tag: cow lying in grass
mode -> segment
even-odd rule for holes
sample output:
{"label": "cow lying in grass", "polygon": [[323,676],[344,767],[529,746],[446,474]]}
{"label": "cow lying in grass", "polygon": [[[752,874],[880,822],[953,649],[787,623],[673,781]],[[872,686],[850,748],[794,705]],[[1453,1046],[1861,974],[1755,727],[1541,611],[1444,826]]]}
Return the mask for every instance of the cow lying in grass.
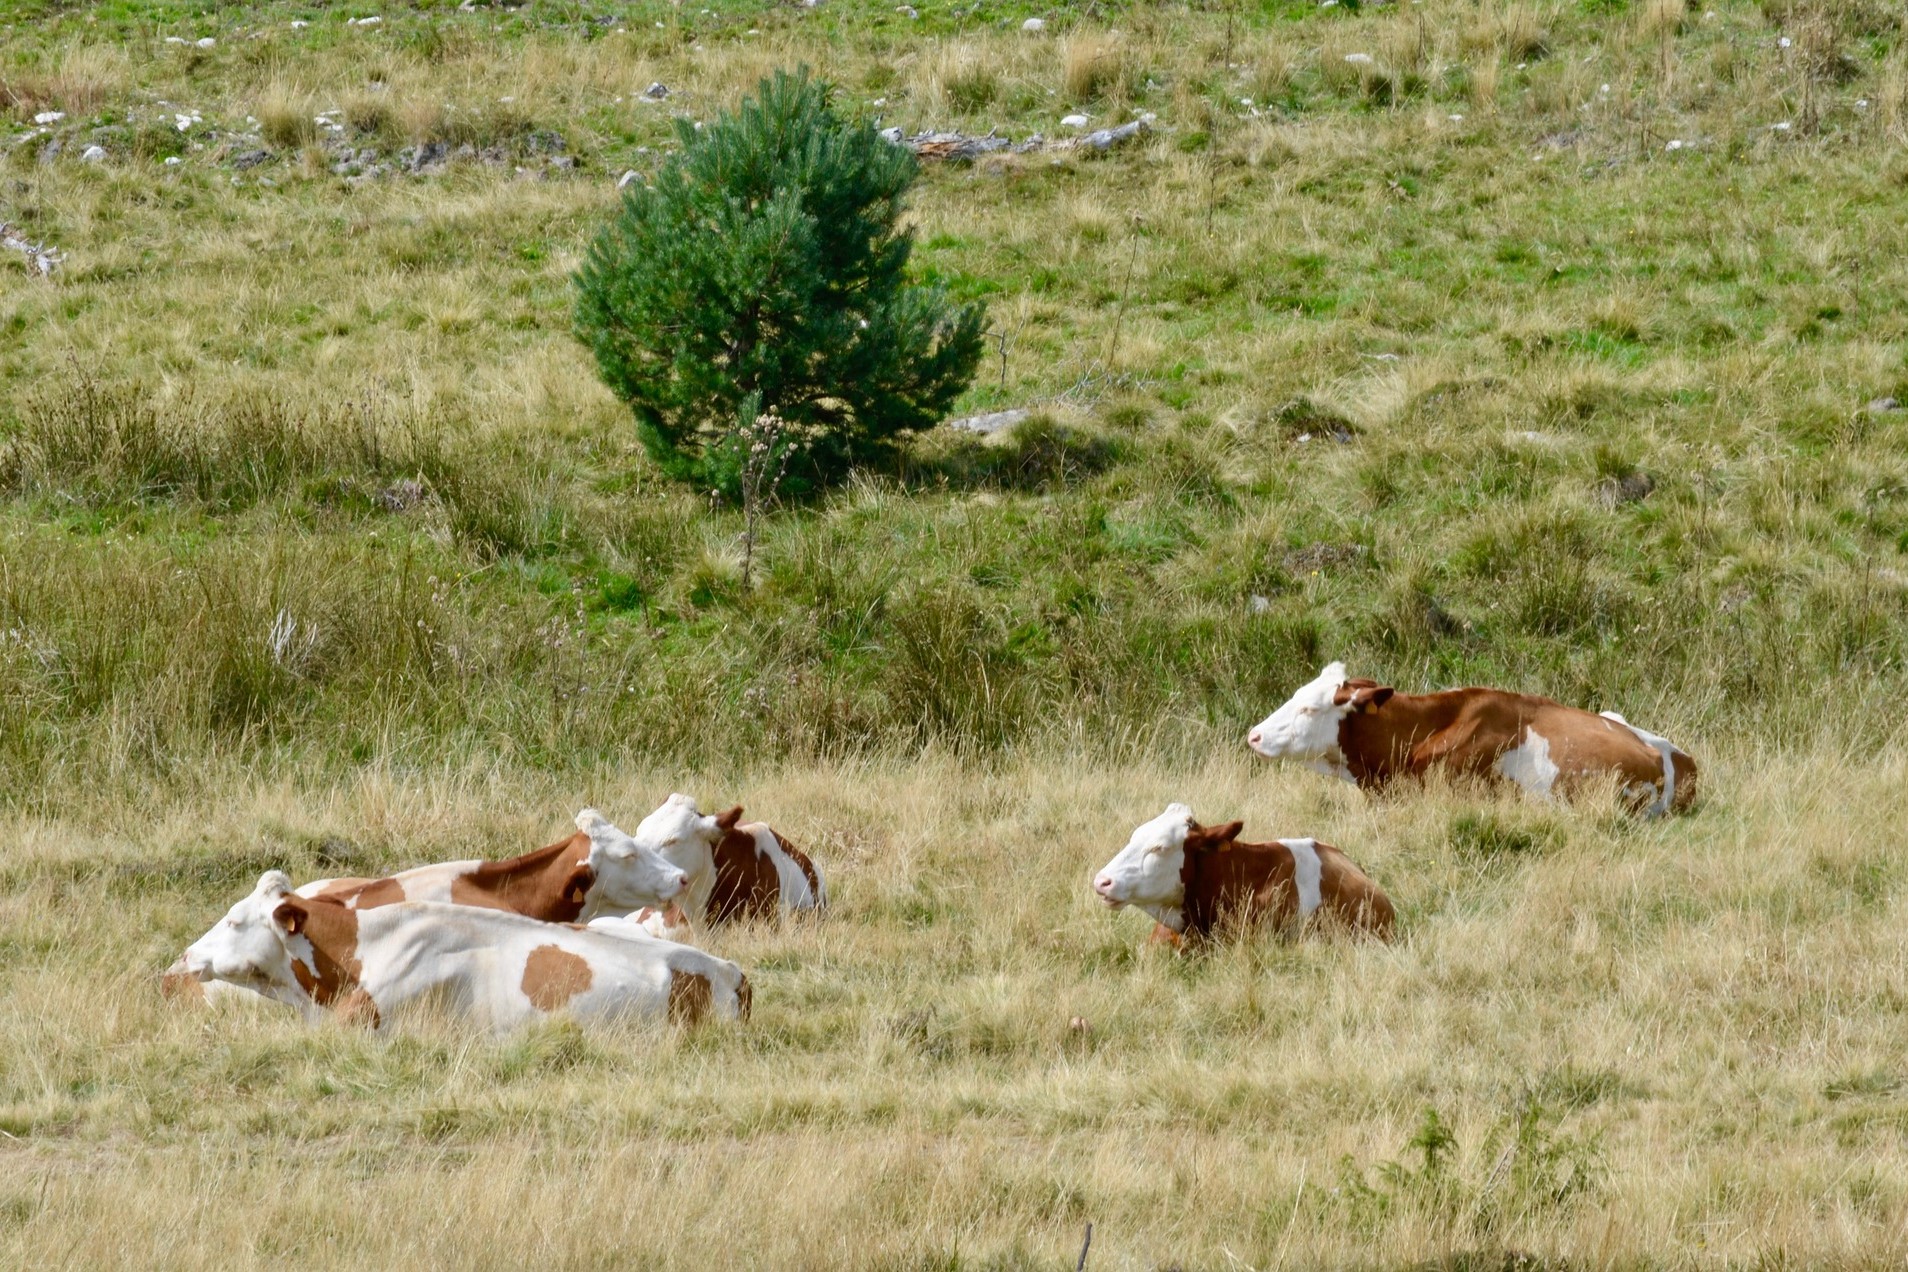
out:
{"label": "cow lying in grass", "polygon": [[271,870],[214,928],[185,951],[184,964],[193,977],[239,985],[314,1015],[324,1008],[378,1029],[406,1006],[426,999],[479,1026],[501,1031],[560,1012],[587,1019],[628,1016],[695,1022],[710,1012],[723,1019],[746,1018],[751,1001],[747,980],[735,965],[689,946],[605,934],[492,909],[427,902],[402,902],[360,910],[328,897],[298,897],[284,873]]}
{"label": "cow lying in grass", "polygon": [[[300,898],[334,900],[353,910],[368,910],[403,902],[437,902],[510,912],[549,922],[580,922],[600,914],[622,914],[647,907],[674,906],[688,887],[688,876],[655,852],[626,837],[592,808],[576,815],[577,834],[522,856],[500,861],[465,860],[421,866],[381,879],[344,878],[315,880],[295,890]],[[215,995],[223,991],[189,975],[181,959],[162,975],[162,989],[170,995]]]}
{"label": "cow lying in grass", "polygon": [[1174,802],[1161,815],[1137,827],[1126,846],[1094,877],[1094,890],[1111,909],[1133,904],[1158,920],[1153,939],[1179,943],[1182,938],[1207,938],[1218,928],[1286,927],[1322,913],[1352,929],[1389,939],[1395,918],[1391,903],[1381,889],[1334,846],[1311,839],[1276,840],[1268,843],[1238,843],[1243,824],[1236,821],[1214,829],[1197,824],[1188,805]]}
{"label": "cow lying in grass", "polygon": [[702,815],[693,798],[677,792],[641,821],[632,838],[686,873],[690,882],[680,905],[691,923],[770,917],[781,911],[819,910],[827,905],[824,883],[811,860],[765,823],[740,824],[742,809],[738,806],[716,815]]}
{"label": "cow lying in grass", "polygon": [[1402,694],[1368,679],[1347,679],[1344,664],[1335,662],[1247,735],[1250,748],[1269,759],[1293,758],[1364,787],[1378,786],[1399,775],[1421,775],[1433,769],[1509,782],[1545,799],[1612,776],[1631,806],[1651,817],[1688,808],[1696,796],[1695,761],[1664,738],[1631,725],[1614,713],[1594,714],[1540,697],[1484,688],[1464,688],[1423,695]]}

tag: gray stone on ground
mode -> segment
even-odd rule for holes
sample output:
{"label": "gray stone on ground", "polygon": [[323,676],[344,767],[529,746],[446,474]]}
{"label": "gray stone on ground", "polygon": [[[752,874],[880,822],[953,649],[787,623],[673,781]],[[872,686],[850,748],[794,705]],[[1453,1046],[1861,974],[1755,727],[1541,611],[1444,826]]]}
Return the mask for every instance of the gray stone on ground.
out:
{"label": "gray stone on ground", "polygon": [[662,82],[652,82],[642,93],[643,97],[652,100],[663,100],[669,97],[671,91]]}
{"label": "gray stone on ground", "polygon": [[245,170],[269,162],[273,157],[273,152],[268,149],[259,148],[243,152],[232,159],[231,166],[237,170]]}
{"label": "gray stone on ground", "polygon": [[1621,477],[1608,477],[1599,483],[1596,489],[1596,499],[1604,507],[1613,509],[1619,506],[1640,502],[1649,496],[1655,488],[1655,482],[1647,473],[1634,472]]}
{"label": "gray stone on ground", "polygon": [[81,154],[80,158],[82,162],[94,163],[105,160],[107,153],[104,148],[96,144],[88,146]]}
{"label": "gray stone on ground", "polygon": [[1869,414],[1882,414],[1902,410],[1901,404],[1894,396],[1885,396],[1870,400],[1866,408]]}

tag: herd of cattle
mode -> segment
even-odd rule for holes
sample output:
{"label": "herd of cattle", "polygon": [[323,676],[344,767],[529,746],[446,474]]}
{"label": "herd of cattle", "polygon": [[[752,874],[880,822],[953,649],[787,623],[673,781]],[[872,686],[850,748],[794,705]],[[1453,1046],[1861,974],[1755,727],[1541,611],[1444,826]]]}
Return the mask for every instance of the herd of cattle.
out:
{"label": "herd of cattle", "polygon": [[[577,815],[575,835],[515,859],[428,864],[381,879],[327,878],[295,888],[284,872],[270,871],[169,969],[162,981],[170,994],[264,996],[314,1017],[329,1012],[377,1027],[409,1005],[427,1001],[478,1024],[501,1030],[547,1015],[747,1019],[752,993],[742,969],[693,945],[698,927],[824,909],[827,888],[812,861],[766,824],[741,822],[741,808],[706,816],[687,795],[673,794],[628,834],[590,808]],[[1688,807],[1695,797],[1695,764],[1673,744],[1610,713],[1598,715],[1534,696],[1476,687],[1415,696],[1347,675],[1336,662],[1248,734],[1250,748],[1269,759],[1295,759],[1366,788],[1433,770],[1511,783],[1543,799],[1606,783],[1634,810],[1653,817]],[[1389,938],[1395,911],[1383,891],[1337,848],[1310,838],[1240,843],[1241,822],[1202,827],[1186,804],[1176,803],[1134,831],[1127,845],[1093,879],[1094,892],[1112,909],[1131,904],[1156,918],[1155,939],[1172,941],[1327,916],[1358,932]]]}

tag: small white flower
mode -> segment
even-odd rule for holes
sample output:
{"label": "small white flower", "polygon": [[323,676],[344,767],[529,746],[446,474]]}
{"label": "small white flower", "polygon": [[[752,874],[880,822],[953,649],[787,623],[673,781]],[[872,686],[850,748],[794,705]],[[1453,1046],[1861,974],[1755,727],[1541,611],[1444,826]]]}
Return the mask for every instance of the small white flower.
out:
{"label": "small white flower", "polygon": [[1671,139],[1666,144],[1665,150],[1670,151],[1674,151],[1682,149],[1685,145],[1684,141],[1677,139]]}
{"label": "small white flower", "polygon": [[1769,126],[1772,131],[1789,131],[1792,127],[1791,121],[1780,121]]}
{"label": "small white flower", "polygon": [[1448,120],[1451,122],[1462,122],[1466,116],[1460,113],[1448,115]]}
{"label": "small white flower", "polygon": [[1600,86],[1599,92],[1603,94],[1608,94],[1611,90],[1610,84],[1605,83]]}
{"label": "small white flower", "polygon": [[1778,39],[1778,47],[1787,49],[1792,46],[1792,41],[1788,36],[1783,36]]}

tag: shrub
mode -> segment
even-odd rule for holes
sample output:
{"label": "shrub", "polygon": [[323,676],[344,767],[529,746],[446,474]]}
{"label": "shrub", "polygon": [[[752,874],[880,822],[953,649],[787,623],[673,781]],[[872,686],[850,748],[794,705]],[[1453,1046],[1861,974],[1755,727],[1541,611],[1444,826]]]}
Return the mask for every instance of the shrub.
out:
{"label": "shrub", "polygon": [[909,283],[906,270],[914,240],[897,222],[917,169],[912,154],[832,111],[828,87],[803,71],[761,81],[756,96],[702,131],[679,121],[681,152],[664,163],[651,186],[631,184],[620,214],[596,239],[577,277],[577,335],[592,348],[605,382],[630,407],[647,450],[669,473],[734,494],[739,480],[730,434],[748,401],[784,420],[796,442],[790,478],[829,481],[883,450],[896,436],[933,425],[971,379],[982,353],[983,306],[952,304],[938,288]]}

